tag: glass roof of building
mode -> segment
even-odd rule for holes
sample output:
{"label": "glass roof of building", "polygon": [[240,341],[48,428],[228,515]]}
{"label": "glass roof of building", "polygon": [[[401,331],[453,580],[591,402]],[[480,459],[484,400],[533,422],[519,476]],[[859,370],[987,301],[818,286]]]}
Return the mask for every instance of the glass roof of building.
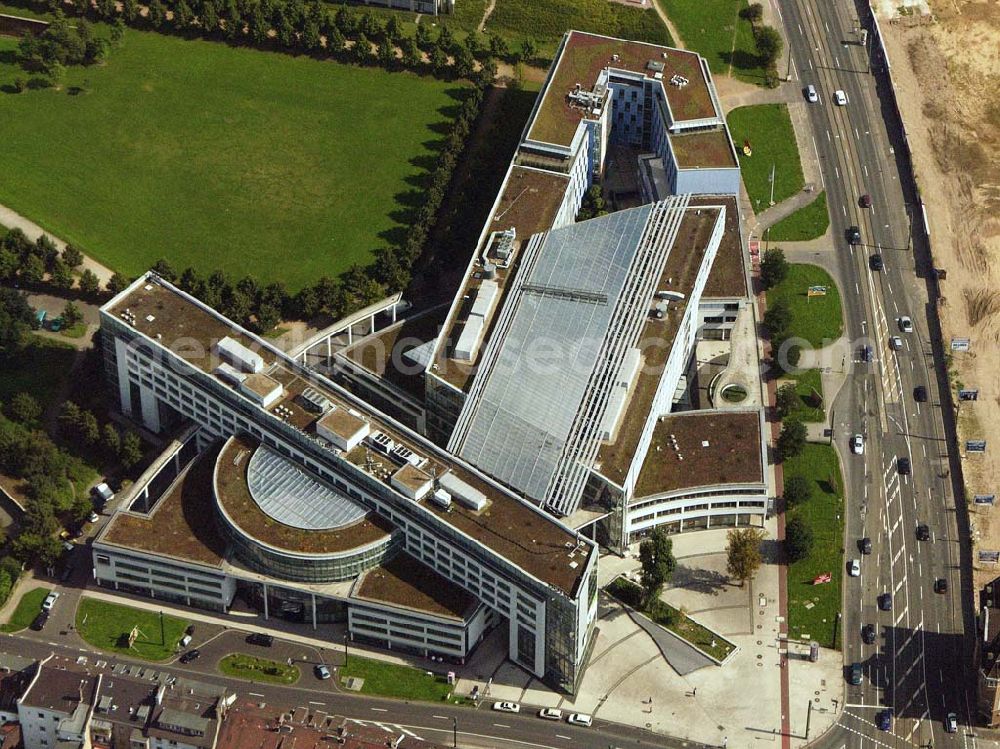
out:
{"label": "glass roof of building", "polygon": [[486,351],[449,448],[487,472],[539,502],[551,499],[553,479],[566,459],[568,445],[590,441],[580,426],[582,407],[593,400],[592,391],[602,389],[603,370],[618,368],[614,360],[618,338],[626,338],[648,311],[649,298],[635,299],[637,276],[647,277],[650,290],[667,253],[655,224],[663,223],[664,204],[650,204],[549,231],[542,241],[533,240]]}
{"label": "glass roof of building", "polygon": [[309,530],[324,530],[346,526],[362,520],[368,512],[353,500],[321,482],[269,447],[262,445],[255,451],[248,464],[247,481],[251,495],[262,511],[279,522],[292,527]]}

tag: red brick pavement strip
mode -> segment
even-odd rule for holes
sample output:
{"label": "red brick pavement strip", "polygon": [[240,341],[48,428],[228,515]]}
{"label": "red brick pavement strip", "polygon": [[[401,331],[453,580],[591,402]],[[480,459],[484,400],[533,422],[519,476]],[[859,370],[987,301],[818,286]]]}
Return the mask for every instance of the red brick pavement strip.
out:
{"label": "red brick pavement strip", "polygon": [[[781,749],[790,749],[791,742],[788,661],[787,652],[780,656],[781,672],[780,692],[781,696]],[[779,611],[781,618],[779,626],[779,635],[787,644],[787,566],[782,563],[779,567]],[[776,381],[772,379],[767,383],[767,419],[770,424],[771,444],[775,446],[782,425],[775,415],[776,399]],[[766,295],[760,287],[759,280],[755,273],[753,281],[757,295],[758,319],[762,321],[766,305]],[[783,543],[785,536],[785,518],[782,506],[778,507],[777,522],[777,542]],[[780,463],[774,465],[776,498],[783,495],[783,469]],[[763,351],[765,357],[770,357],[770,341],[764,340]]]}

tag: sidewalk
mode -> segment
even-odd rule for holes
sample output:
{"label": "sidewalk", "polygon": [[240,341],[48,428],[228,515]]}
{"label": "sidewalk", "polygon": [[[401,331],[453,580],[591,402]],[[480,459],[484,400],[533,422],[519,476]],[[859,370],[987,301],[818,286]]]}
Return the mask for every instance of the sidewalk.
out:
{"label": "sidewalk", "polygon": [[[46,232],[38,225],[5,206],[0,205],[0,225],[9,229],[18,228],[33,242],[40,236],[44,234],[52,240],[60,252],[65,248],[66,242]],[[85,255],[80,270],[89,269],[95,274],[102,285],[106,284],[113,274],[111,270],[89,257]]]}

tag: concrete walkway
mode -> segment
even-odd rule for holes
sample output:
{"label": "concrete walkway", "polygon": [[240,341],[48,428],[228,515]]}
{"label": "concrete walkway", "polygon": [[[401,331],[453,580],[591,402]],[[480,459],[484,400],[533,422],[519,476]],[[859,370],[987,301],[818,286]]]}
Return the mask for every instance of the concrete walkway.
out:
{"label": "concrete walkway", "polygon": [[701,652],[635,611],[627,610],[630,617],[654,642],[665,660],[681,677],[686,676],[702,668],[716,665],[711,659]]}
{"label": "concrete walkway", "polygon": [[[18,228],[32,241],[36,241],[38,237],[44,234],[52,240],[60,252],[65,248],[66,242],[52,235],[30,220],[22,216],[6,206],[0,205],[0,226],[4,226],[9,229]],[[85,255],[80,269],[89,269],[96,275],[102,286],[112,277],[113,271]]]}

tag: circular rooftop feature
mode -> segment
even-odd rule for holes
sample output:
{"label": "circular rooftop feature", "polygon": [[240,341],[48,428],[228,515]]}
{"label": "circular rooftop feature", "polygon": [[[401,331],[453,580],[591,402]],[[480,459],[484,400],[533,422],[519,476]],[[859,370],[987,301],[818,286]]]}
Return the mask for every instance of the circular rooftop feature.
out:
{"label": "circular rooftop feature", "polygon": [[263,512],[275,520],[285,525],[305,530],[327,530],[353,524],[363,519],[367,513],[366,509],[347,497],[312,477],[296,465],[271,448],[262,445],[251,455],[247,468],[247,483],[251,496]]}
{"label": "circular rooftop feature", "polygon": [[721,394],[722,399],[729,403],[740,403],[746,400],[748,396],[748,391],[743,385],[736,383],[732,383],[722,387]]}

